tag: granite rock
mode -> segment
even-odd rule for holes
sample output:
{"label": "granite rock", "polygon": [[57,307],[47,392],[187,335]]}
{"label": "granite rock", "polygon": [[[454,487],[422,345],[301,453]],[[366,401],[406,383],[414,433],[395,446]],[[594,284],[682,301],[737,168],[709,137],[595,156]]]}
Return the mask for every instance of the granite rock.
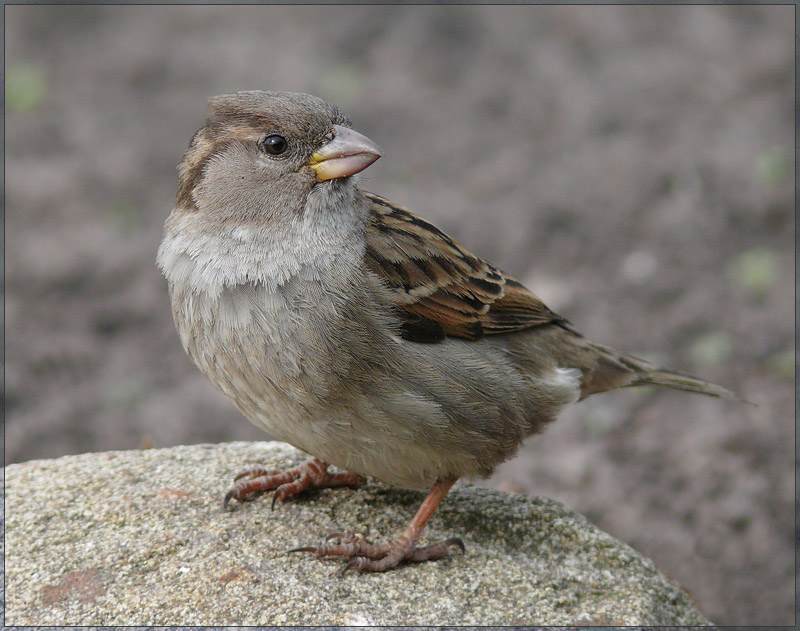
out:
{"label": "granite rock", "polygon": [[338,574],[345,562],[285,551],[295,546],[318,542],[330,531],[356,530],[377,543],[395,535],[410,520],[424,495],[371,482],[360,488],[312,491],[270,509],[268,496],[236,505],[234,512],[223,512],[220,502],[235,473],[250,466],[283,467],[301,462],[303,455],[284,443],[237,443],[131,451],[94,453],[6,466],[6,625],[335,625],[710,625],[681,589],[667,579],[650,561],[556,502],[457,484],[439,508],[423,537],[430,540],[460,535],[467,547],[438,562],[407,564],[383,574]]}

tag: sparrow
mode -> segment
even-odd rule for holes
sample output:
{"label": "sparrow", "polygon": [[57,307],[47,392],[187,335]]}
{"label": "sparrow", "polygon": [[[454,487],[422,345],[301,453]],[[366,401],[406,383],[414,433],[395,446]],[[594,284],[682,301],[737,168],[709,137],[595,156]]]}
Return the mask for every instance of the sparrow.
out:
{"label": "sparrow", "polygon": [[309,461],[287,470],[252,469],[239,475],[223,500],[223,508],[273,489],[272,505],[311,488],[360,485],[366,475],[403,488],[430,490],[409,525],[391,543],[373,544],[356,532],[332,533],[322,545],[294,548],[321,557],[347,557],[344,570],[384,571],[402,562],[440,559],[464,543],[455,537],[423,546],[417,544],[426,525],[456,479],[488,477],[498,464],[513,456],[524,439],[542,430],[567,405],[598,393],[629,386],[656,385],[719,397],[733,396],[727,389],[691,376],[674,372],[588,340],[513,277],[467,250],[457,241],[406,208],[358,187],[359,174],[383,154],[374,142],[352,129],[350,119],[334,105],[312,95],[272,91],[247,91],[210,98],[208,120],[194,136],[180,164],[176,202],[165,226],[156,261],[168,282],[172,311],[182,346],[203,374],[253,423],[310,455]]}

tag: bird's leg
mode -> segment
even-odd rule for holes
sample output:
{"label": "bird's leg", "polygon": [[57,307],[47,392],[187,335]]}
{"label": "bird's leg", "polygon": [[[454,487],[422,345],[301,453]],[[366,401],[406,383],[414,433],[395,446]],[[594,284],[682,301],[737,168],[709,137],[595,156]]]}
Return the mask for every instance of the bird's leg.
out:
{"label": "bird's leg", "polygon": [[257,468],[240,473],[235,478],[235,484],[227,493],[223,501],[223,508],[228,511],[230,500],[235,499],[241,501],[248,499],[258,493],[275,489],[272,501],[273,508],[277,500],[283,501],[288,498],[310,488],[318,488],[348,486],[358,486],[364,483],[364,479],[353,473],[331,473],[327,471],[329,465],[318,458],[311,458],[305,462],[295,467],[284,470],[269,470],[261,468]]}
{"label": "bird's leg", "polygon": [[342,572],[352,569],[375,572],[384,571],[396,566],[402,561],[422,561],[439,559],[447,555],[450,546],[457,546],[464,550],[464,543],[459,538],[451,538],[420,548],[416,544],[424,529],[438,506],[454,483],[455,479],[437,480],[421,505],[416,514],[404,531],[392,543],[377,545],[368,543],[362,535],[354,533],[332,533],[327,539],[339,539],[339,543],[327,543],[317,547],[311,546],[296,548],[289,552],[303,551],[312,552],[316,557],[339,556],[351,557],[350,562],[343,568]]}

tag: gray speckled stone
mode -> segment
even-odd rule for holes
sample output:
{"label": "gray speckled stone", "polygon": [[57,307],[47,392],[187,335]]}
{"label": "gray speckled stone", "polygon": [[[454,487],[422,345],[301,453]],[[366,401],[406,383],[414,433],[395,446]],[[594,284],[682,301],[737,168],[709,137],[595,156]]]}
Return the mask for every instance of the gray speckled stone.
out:
{"label": "gray speckled stone", "polygon": [[441,561],[406,565],[384,574],[337,575],[343,560],[319,560],[305,553],[285,554],[286,549],[320,541],[327,532],[353,528],[374,541],[384,541],[398,533],[413,515],[424,495],[371,482],[361,488],[314,491],[269,510],[269,497],[236,505],[234,512],[222,512],[221,499],[235,473],[256,463],[278,468],[302,461],[300,453],[282,443],[234,443],[153,450],[97,453],[11,465],[6,468],[6,625],[587,625],[709,625],[687,596],[656,569],[653,563],[554,501],[512,495],[458,484],[440,506],[424,535],[429,540],[461,535],[467,549]]}

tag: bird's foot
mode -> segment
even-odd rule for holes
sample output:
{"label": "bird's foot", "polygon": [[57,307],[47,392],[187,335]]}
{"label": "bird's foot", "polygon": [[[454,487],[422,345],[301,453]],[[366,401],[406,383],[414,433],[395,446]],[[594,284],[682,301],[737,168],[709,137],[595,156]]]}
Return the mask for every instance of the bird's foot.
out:
{"label": "bird's foot", "polygon": [[357,475],[348,472],[338,473],[328,473],[328,464],[316,458],[312,458],[297,466],[284,470],[271,470],[256,468],[238,474],[234,479],[234,485],[226,494],[223,501],[223,509],[232,510],[229,504],[231,500],[245,501],[251,499],[258,493],[275,489],[272,500],[272,509],[278,500],[283,501],[289,497],[311,488],[320,488],[346,486],[358,486],[364,483],[364,479]]}
{"label": "bird's foot", "polygon": [[305,546],[292,549],[288,552],[311,552],[317,557],[343,556],[351,559],[340,572],[344,573],[351,569],[361,572],[381,572],[395,567],[402,561],[417,562],[440,559],[448,555],[449,547],[454,546],[466,550],[460,538],[449,538],[424,547],[417,547],[416,543],[404,533],[391,543],[377,545],[368,543],[361,534],[349,532],[336,532],[329,534],[325,541],[338,540],[338,543],[326,543],[320,546]]}

